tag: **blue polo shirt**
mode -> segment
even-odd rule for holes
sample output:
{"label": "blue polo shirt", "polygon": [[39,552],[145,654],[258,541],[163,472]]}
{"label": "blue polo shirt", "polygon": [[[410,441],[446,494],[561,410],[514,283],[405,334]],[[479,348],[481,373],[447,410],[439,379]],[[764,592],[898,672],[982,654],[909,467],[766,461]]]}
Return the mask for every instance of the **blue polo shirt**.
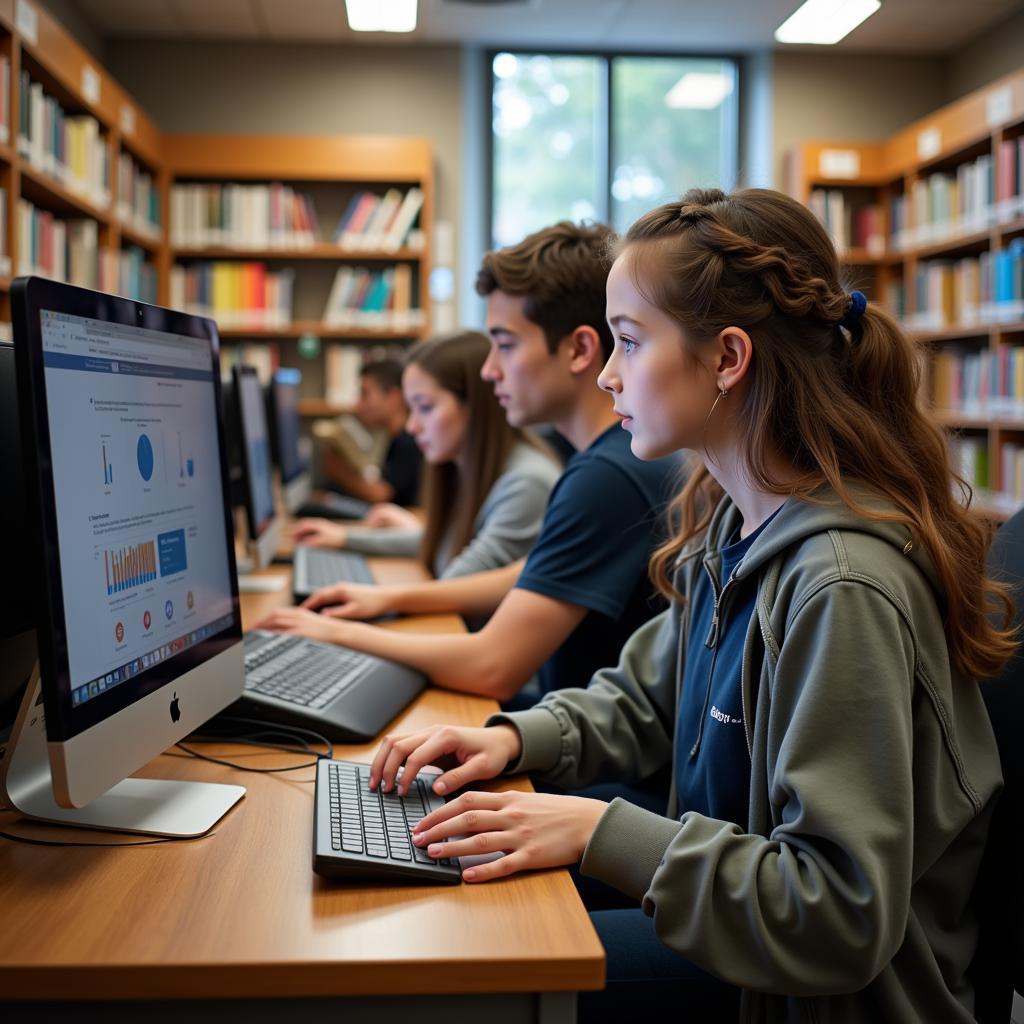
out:
{"label": "blue polo shirt", "polygon": [[515,586],[587,608],[587,613],[573,632],[539,670],[538,679],[543,693],[562,687],[585,687],[598,669],[616,664],[626,639],[664,606],[648,578],[647,567],[652,550],[664,535],[664,507],[680,485],[679,456],[644,462],[631,454],[629,434],[617,424],[600,435],[588,448],[571,456],[549,499],[540,535]]}
{"label": "blue polo shirt", "polygon": [[[728,582],[738,564],[771,520],[774,514],[746,539],[737,539],[720,550],[720,565],[713,585],[711,577],[715,565],[705,565],[698,577],[692,597],[692,613],[676,735],[676,779],[679,813],[693,810],[713,819],[733,822],[747,829],[751,764],[743,721],[741,686],[742,655],[748,625],[755,611],[758,586],[757,576]],[[716,585],[721,591],[717,629],[713,625]]]}

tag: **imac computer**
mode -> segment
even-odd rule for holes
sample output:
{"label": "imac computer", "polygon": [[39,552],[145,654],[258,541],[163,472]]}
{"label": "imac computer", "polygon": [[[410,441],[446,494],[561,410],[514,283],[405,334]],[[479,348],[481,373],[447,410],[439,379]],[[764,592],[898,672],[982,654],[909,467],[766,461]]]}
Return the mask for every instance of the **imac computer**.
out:
{"label": "imac computer", "polygon": [[275,510],[269,433],[263,391],[255,367],[236,365],[232,368],[233,398],[227,405],[233,408],[243,482],[243,496],[248,535],[248,553],[254,569],[262,569],[271,564],[281,541],[282,523]]}
{"label": "imac computer", "polygon": [[274,374],[267,388],[267,403],[271,432],[272,450],[279,472],[284,509],[294,516],[309,501],[311,493],[311,476],[300,447],[299,389],[301,380],[301,372],[294,368],[280,368]]}
{"label": "imac computer", "polygon": [[[0,789],[7,803],[26,816],[68,824],[168,835],[202,835],[245,794],[240,786],[127,777],[238,698],[245,684],[244,659],[220,400],[218,335],[213,321],[38,278],[22,278],[12,286],[16,391],[12,385],[8,350],[0,360],[3,394],[0,443],[8,485],[19,478],[15,463],[20,450],[25,502],[7,507],[7,549],[24,562],[16,578],[23,616],[4,614],[5,637],[34,628],[38,655],[17,711],[0,770]],[[7,676],[8,695],[20,682]],[[13,579],[4,598],[13,604]]]}

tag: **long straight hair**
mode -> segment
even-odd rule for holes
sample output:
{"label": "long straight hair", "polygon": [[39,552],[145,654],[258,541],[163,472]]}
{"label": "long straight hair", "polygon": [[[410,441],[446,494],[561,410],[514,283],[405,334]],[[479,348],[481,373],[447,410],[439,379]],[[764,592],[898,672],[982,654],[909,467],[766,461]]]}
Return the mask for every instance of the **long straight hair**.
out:
{"label": "long straight hair", "polygon": [[490,348],[489,339],[478,331],[464,331],[427,340],[414,346],[406,356],[405,366],[415,365],[444,390],[450,392],[467,412],[468,428],[459,460],[426,466],[423,493],[425,529],[420,549],[420,559],[432,570],[443,538],[451,530],[451,556],[460,552],[473,537],[476,517],[494,483],[504,471],[511,451],[520,443],[528,443],[545,452],[544,447],[532,434],[509,425],[490,383],[483,381],[480,374]]}
{"label": "long straight hair", "polygon": [[[635,283],[645,297],[679,324],[691,355],[729,326],[746,329],[754,343],[749,386],[736,419],[747,426],[744,447],[749,478],[761,489],[813,502],[820,487],[829,485],[844,504],[866,519],[902,523],[929,553],[945,596],[944,624],[952,665],[966,675],[981,679],[996,674],[1017,647],[1007,589],[986,576],[984,563],[991,530],[969,509],[972,488],[953,471],[944,432],[919,402],[920,362],[918,349],[892,318],[872,302],[850,327],[842,326],[852,299],[840,283],[840,265],[834,245],[815,217],[794,199],[770,190],[746,189],[731,193],[696,189],[640,218],[619,243]],[[678,598],[670,576],[682,548],[706,530],[723,491],[702,463],[669,508],[672,536],[652,555],[651,576],[664,595]],[[858,503],[850,485],[861,485],[892,503],[893,512],[874,511]],[[781,454],[800,474],[794,484],[774,479],[768,464],[772,451]],[[1001,625],[989,618],[1001,612]]]}

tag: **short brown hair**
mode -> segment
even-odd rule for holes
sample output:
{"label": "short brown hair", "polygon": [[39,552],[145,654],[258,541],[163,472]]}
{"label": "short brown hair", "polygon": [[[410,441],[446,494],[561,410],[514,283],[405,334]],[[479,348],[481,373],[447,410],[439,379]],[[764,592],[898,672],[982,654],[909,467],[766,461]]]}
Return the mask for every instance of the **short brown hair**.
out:
{"label": "short brown hair", "polygon": [[372,378],[383,392],[401,388],[403,366],[401,362],[391,359],[381,359],[362,365],[359,376]]}
{"label": "short brown hair", "polygon": [[498,290],[511,295],[525,297],[524,315],[543,330],[550,351],[554,352],[559,341],[580,326],[590,326],[599,334],[604,358],[610,357],[613,346],[613,337],[605,319],[607,278],[612,262],[613,230],[601,224],[579,225],[563,221],[528,236],[516,245],[486,253],[476,279],[476,292],[485,297]]}

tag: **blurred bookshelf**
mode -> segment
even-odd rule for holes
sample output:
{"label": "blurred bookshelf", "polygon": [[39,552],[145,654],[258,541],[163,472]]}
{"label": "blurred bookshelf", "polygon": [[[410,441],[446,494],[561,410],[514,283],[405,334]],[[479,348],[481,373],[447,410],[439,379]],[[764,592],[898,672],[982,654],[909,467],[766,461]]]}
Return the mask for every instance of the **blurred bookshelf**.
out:
{"label": "blurred bookshelf", "polygon": [[357,396],[362,359],[397,353],[424,335],[429,320],[428,287],[434,197],[433,154],[428,139],[380,135],[306,136],[164,135],[117,82],[46,11],[29,0],[0,0],[0,336],[9,336],[11,279],[31,272],[141,300],[190,309],[218,320],[225,364],[244,358],[265,376],[281,364],[303,369],[303,414],[333,415],[350,409]]}
{"label": "blurred bookshelf", "polygon": [[923,347],[922,398],[950,434],[951,451],[962,475],[975,489],[973,508],[995,520],[1005,519],[1024,504],[1024,69],[1002,78],[909,126],[888,140],[872,142],[805,141],[787,155],[787,189],[816,212],[838,245],[849,281],[897,317]]}

